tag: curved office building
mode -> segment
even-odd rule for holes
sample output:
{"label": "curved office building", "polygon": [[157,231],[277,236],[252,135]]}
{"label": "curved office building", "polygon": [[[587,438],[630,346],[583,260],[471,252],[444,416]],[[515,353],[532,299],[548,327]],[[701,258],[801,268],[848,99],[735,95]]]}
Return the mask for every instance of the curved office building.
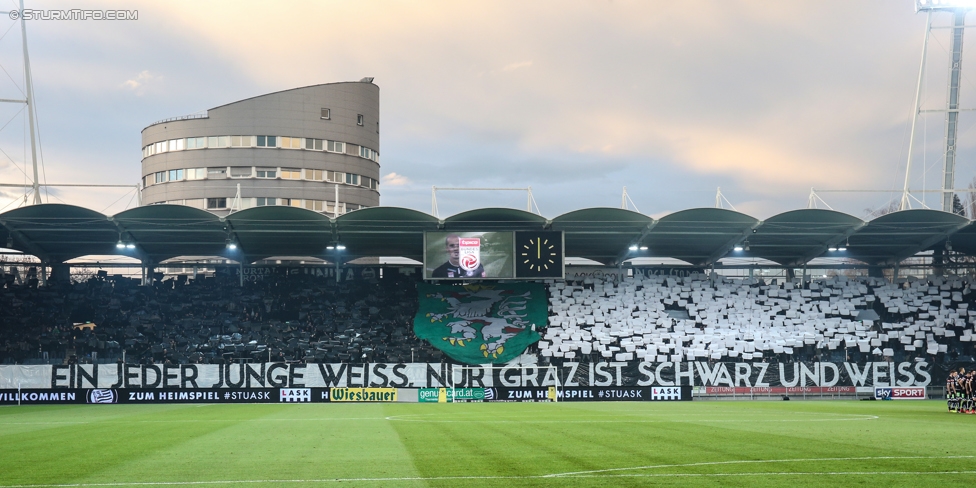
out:
{"label": "curved office building", "polygon": [[369,77],[360,81],[316,85],[262,95],[210,109],[206,114],[167,119],[148,126],[142,132],[143,204],[182,204],[207,210],[222,215],[253,206],[280,205],[300,207],[331,215],[379,205],[379,89]]}

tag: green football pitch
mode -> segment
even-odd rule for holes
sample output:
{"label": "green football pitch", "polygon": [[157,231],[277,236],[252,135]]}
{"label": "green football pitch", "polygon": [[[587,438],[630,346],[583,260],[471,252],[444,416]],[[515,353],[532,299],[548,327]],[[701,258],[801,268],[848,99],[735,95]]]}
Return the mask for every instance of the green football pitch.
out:
{"label": "green football pitch", "polygon": [[866,486],[972,485],[976,480],[976,416],[946,413],[943,401],[862,402],[854,401],[697,401],[683,402],[603,403],[340,404],[0,406],[0,486],[89,486],[93,487],[192,486],[433,486],[438,487],[716,485]]}

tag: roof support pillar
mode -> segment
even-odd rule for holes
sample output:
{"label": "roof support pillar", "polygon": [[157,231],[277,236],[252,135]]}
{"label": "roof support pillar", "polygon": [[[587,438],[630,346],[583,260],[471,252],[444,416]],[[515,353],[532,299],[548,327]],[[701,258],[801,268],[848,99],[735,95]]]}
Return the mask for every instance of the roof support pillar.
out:
{"label": "roof support pillar", "polygon": [[704,261],[698,265],[706,265],[711,264],[727,255],[734,245],[745,239],[752,234],[755,229],[762,225],[763,221],[756,221],[754,224],[724,244]]}
{"label": "roof support pillar", "polygon": [[10,226],[6,221],[0,220],[0,225],[3,225],[8,231],[10,236],[25,250],[29,253],[37,257],[42,261],[49,260],[49,255],[33,243],[25,234]]}
{"label": "roof support pillar", "polygon": [[[633,244],[639,245],[643,240],[650,232],[659,222],[658,220],[654,220],[647,224]],[[633,252],[628,249],[620,253],[610,265],[615,265],[624,261]],[[631,257],[637,257],[636,255]]]}

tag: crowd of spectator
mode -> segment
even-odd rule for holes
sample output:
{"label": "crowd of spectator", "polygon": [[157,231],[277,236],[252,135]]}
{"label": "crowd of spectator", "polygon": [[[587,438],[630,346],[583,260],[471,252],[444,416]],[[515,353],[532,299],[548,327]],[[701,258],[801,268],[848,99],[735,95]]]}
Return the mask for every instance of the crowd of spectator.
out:
{"label": "crowd of spectator", "polygon": [[628,278],[620,282],[591,278],[576,282],[553,282],[550,291],[551,318],[538,348],[543,361],[596,359],[622,361],[640,360],[653,362],[696,361],[902,361],[920,358],[938,362],[973,361],[975,340],[974,332],[976,293],[972,293],[973,281],[967,278],[900,279],[893,284],[881,278],[848,278],[837,276],[827,279],[766,281],[749,278],[732,278],[699,274],[686,277],[660,276]]}
{"label": "crowd of spectator", "polygon": [[240,286],[238,277],[220,275],[195,279],[179,276],[141,287],[138,280],[116,276],[97,276],[80,283],[53,283],[39,287],[35,279],[19,284],[8,274],[0,291],[0,363],[111,362],[124,360],[129,363],[209,363],[277,361],[302,362],[440,362],[443,354],[412,334],[412,321],[417,309],[416,278],[394,272],[384,277],[336,282],[334,278],[301,274],[267,274]]}
{"label": "crowd of spectator", "polygon": [[[412,324],[417,311],[417,273],[388,272],[337,283],[334,278],[280,270],[256,276],[241,287],[238,276],[171,277],[143,287],[138,280],[102,274],[78,283],[50,283],[42,287],[32,272],[22,281],[6,274],[0,288],[0,364],[35,364],[73,362],[113,362],[173,364],[284,361],[289,362],[447,362],[445,354],[415,336]],[[542,340],[525,353],[543,363],[566,360],[667,361],[901,361],[922,358],[937,362],[974,361],[976,298],[970,278],[902,279],[892,284],[880,278],[792,280],[735,279],[697,275],[688,277],[629,278],[620,282],[595,279],[548,282],[550,315]]]}

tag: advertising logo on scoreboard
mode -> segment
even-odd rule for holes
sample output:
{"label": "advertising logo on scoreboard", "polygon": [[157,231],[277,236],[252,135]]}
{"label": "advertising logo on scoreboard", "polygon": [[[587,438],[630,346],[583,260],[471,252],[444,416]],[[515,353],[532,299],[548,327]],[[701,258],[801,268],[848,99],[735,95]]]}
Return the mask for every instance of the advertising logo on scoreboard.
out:
{"label": "advertising logo on scoreboard", "polygon": [[330,388],[330,402],[397,402],[397,388]]}
{"label": "advertising logo on scoreboard", "polygon": [[908,400],[915,399],[922,400],[926,398],[926,394],[925,387],[892,387],[888,388],[875,388],[875,398],[881,400]]}
{"label": "advertising logo on scoreboard", "polygon": [[110,404],[118,402],[118,395],[115,389],[91,389],[87,395],[87,402],[91,404]]}
{"label": "advertising logo on scoreboard", "polygon": [[312,397],[311,388],[283,388],[279,390],[279,402],[310,402]]}
{"label": "advertising logo on scoreboard", "polygon": [[424,270],[424,278],[432,280],[485,279],[511,279],[515,277],[514,240],[514,232],[426,232],[425,237]]}

